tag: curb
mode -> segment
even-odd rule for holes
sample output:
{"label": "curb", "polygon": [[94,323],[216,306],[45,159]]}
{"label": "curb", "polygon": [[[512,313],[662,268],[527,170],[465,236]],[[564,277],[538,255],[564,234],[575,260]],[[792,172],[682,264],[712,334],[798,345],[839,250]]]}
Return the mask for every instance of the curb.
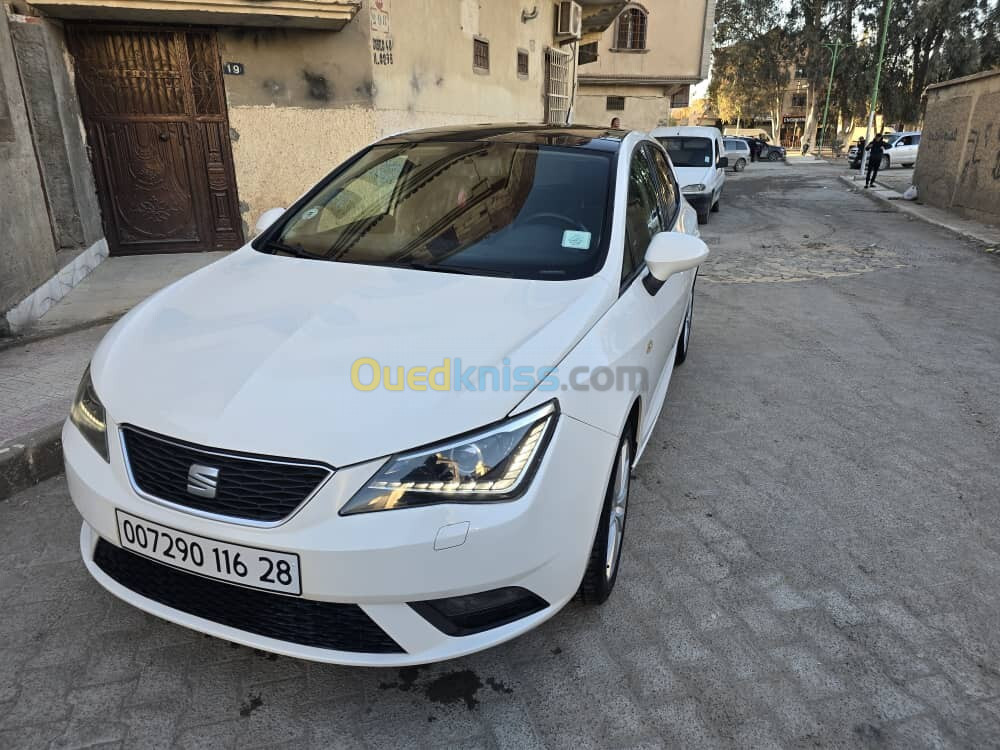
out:
{"label": "curb", "polygon": [[122,312],[83,322],[33,333],[29,331],[23,335],[5,336],[0,336],[0,351],[68,334],[75,333],[92,328],[113,323],[122,317],[126,313]]}
{"label": "curb", "polygon": [[21,491],[62,473],[64,469],[61,438],[62,421],[41,429],[21,438],[12,439],[0,445],[0,500],[4,500]]}
{"label": "curb", "polygon": [[[919,204],[913,205],[913,202],[904,200],[899,193],[883,187],[873,190],[866,190],[859,188],[851,177],[846,175],[840,175],[839,179],[855,191],[874,201],[878,202],[888,207],[892,210],[911,216],[925,222],[952,232],[978,244],[993,245],[998,243],[986,235],[990,230],[983,232],[977,232],[930,216],[916,208]],[[891,193],[893,197],[885,196],[886,192]]]}

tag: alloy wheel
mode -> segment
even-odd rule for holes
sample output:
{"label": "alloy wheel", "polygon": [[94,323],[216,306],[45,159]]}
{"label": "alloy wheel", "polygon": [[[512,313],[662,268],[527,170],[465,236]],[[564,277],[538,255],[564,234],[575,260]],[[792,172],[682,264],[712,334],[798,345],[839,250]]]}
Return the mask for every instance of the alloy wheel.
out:
{"label": "alloy wheel", "polygon": [[625,439],[622,443],[617,460],[616,479],[609,516],[606,557],[605,574],[608,581],[613,579],[618,563],[623,536],[629,491],[631,466],[629,441]]}

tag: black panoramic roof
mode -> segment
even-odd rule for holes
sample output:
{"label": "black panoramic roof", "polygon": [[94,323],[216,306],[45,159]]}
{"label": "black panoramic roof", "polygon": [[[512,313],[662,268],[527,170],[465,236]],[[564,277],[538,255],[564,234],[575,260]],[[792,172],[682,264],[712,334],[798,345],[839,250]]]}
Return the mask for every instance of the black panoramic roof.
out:
{"label": "black panoramic roof", "polygon": [[412,131],[392,136],[380,142],[388,144],[428,142],[438,141],[445,142],[481,141],[531,144],[580,148],[616,152],[628,131],[603,127],[581,126],[559,126],[522,123],[507,124],[485,124],[444,127]]}

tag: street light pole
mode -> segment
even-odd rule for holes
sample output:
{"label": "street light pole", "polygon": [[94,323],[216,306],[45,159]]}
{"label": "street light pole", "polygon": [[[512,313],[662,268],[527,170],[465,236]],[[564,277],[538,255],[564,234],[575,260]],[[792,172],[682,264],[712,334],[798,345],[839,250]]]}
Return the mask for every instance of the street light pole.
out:
{"label": "street light pole", "polygon": [[[866,147],[870,144],[871,134],[873,127],[878,95],[881,71],[886,43],[888,24],[892,6],[894,0],[885,0],[885,11],[882,26],[880,47],[870,105],[870,109],[865,139]],[[867,150],[862,154],[861,175],[866,173],[869,152]]]}
{"label": "street light pole", "polygon": [[828,112],[835,71],[840,50],[842,46],[846,46],[843,42],[837,40],[831,44],[824,44],[825,47],[832,49],[832,59],[830,76],[828,84],[821,128],[816,156],[821,159],[823,142],[826,132]]}

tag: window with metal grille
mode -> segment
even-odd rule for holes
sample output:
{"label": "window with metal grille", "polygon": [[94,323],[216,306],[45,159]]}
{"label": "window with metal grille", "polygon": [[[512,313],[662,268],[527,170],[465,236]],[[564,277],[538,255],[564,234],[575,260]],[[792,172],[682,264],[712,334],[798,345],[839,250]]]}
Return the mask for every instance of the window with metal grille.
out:
{"label": "window with metal grille", "polygon": [[608,96],[606,100],[606,109],[610,111],[624,111],[625,107],[625,98],[622,96]]}
{"label": "window with metal grille", "polygon": [[517,50],[517,73],[520,78],[527,78],[529,75],[529,59],[528,52],[524,50]]}
{"label": "window with metal grille", "polygon": [[632,8],[621,14],[618,20],[616,49],[645,50],[646,48],[647,14],[638,8]]}
{"label": "window with metal grille", "polygon": [[791,100],[791,105],[794,107],[801,108],[807,106],[807,95],[804,93],[793,93]]}
{"label": "window with metal grille", "polygon": [[571,55],[551,48],[546,51],[546,121],[550,124],[562,125],[566,124],[570,101],[569,66]]}
{"label": "window with metal grille", "polygon": [[473,50],[474,54],[473,59],[473,65],[474,69],[482,71],[489,71],[489,42],[479,38],[473,40]]}
{"label": "window with metal grille", "polygon": [[677,108],[688,107],[690,103],[690,85],[686,86],[680,91],[672,95],[670,107]]}

